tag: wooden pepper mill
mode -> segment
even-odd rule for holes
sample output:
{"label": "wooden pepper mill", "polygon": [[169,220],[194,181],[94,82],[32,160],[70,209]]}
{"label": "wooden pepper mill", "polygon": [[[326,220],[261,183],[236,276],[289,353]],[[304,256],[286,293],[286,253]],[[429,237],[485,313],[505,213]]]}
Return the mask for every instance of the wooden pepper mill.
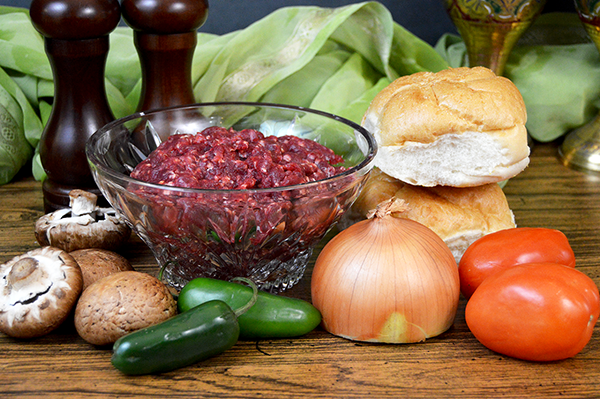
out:
{"label": "wooden pepper mill", "polygon": [[104,74],[109,45],[108,34],[116,28],[120,19],[120,8],[118,0],[33,0],[30,7],[30,14],[33,25],[45,37],[45,49],[52,67],[55,89],[54,100],[51,115],[41,137],[40,146],[41,161],[47,176],[43,184],[44,204],[45,211],[49,212],[69,206],[69,192],[75,188],[93,192],[101,198],[101,194],[94,182],[85,154],[85,146],[88,138],[98,129],[114,119],[108,104],[104,82]]}
{"label": "wooden pepper mill", "polygon": [[134,42],[140,58],[142,74],[142,87],[140,100],[138,104],[138,111],[181,105],[191,104],[195,102],[191,79],[191,72],[193,55],[197,42],[197,29],[206,21],[208,13],[208,0],[123,0],[121,6],[123,17],[126,23],[134,29]]}

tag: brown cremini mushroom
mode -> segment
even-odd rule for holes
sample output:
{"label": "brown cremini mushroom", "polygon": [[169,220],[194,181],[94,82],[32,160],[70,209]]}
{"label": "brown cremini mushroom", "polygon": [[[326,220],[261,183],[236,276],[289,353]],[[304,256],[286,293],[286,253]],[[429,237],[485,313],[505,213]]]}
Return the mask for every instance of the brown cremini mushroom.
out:
{"label": "brown cremini mushroom", "polygon": [[0,295],[0,331],[8,335],[19,338],[31,338],[45,335],[59,326],[68,317],[82,290],[82,276],[79,266],[69,254],[57,248],[45,247],[33,250],[15,258],[4,264],[0,265],[1,288]]}
{"label": "brown cremini mushroom", "polygon": [[83,291],[97,280],[115,273],[123,271],[132,271],[134,269],[128,260],[121,255],[114,252],[98,248],[87,248],[74,251],[69,253],[80,266],[83,278]]}
{"label": "brown cremini mushroom", "polygon": [[101,346],[114,343],[117,339],[129,333],[161,322],[175,315],[177,311],[176,302],[166,286],[156,278],[146,273],[133,271],[126,271],[113,274],[103,278],[90,285],[82,294],[76,307],[74,320],[77,331],[82,338],[91,344]]}
{"label": "brown cremini mushroom", "polygon": [[69,252],[85,248],[100,248],[110,250],[118,249],[129,237],[132,231],[129,227],[113,208],[101,208],[96,206],[97,198],[95,194],[81,190],[73,190],[69,193],[70,199],[70,208],[61,209],[45,215],[38,219],[35,228],[35,236],[40,245],[57,247]]}

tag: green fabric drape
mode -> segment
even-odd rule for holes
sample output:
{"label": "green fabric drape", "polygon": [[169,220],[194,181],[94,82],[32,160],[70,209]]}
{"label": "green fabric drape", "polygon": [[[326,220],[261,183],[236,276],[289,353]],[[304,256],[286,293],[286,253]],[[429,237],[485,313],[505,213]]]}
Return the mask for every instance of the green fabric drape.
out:
{"label": "green fabric drape", "polygon": [[[378,2],[365,2],[337,8],[305,7],[287,7],[279,9],[245,29],[220,36],[200,32],[192,68],[192,81],[196,102],[225,101],[251,101],[279,103],[309,107],[337,114],[359,123],[372,98],[397,77],[422,71],[434,71],[465,64],[465,45],[459,37],[445,34],[434,48],[394,22],[389,11]],[[45,53],[43,38],[33,27],[26,9],[0,6],[0,184],[8,183],[32,158],[33,176],[40,181],[45,177],[36,149],[50,113],[54,89],[51,68]],[[505,72],[523,94],[528,112],[528,130],[537,141],[549,141],[588,121],[600,109],[600,56],[592,43],[562,46],[521,46],[514,49]],[[110,47],[106,67],[106,87],[109,104],[117,118],[134,113],[140,96],[141,84],[139,60],[133,42],[133,31],[127,27],[118,27],[110,36]],[[573,19],[566,18],[568,23],[576,23]]]}

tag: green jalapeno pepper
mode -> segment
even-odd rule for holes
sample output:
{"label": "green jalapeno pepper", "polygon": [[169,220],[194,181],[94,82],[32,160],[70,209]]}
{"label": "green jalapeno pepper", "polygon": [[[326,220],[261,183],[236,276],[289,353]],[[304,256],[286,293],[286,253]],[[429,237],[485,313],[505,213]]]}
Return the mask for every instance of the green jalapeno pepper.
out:
{"label": "green jalapeno pepper", "polygon": [[[240,339],[247,340],[294,337],[303,335],[311,331],[321,323],[321,313],[311,304],[303,300],[275,295],[259,290],[256,304],[238,318],[240,329]],[[179,294],[178,303],[179,312],[184,312],[202,303],[212,300],[221,300],[233,308],[240,306],[249,300],[253,293],[250,287],[232,282],[206,278],[196,278],[185,285]]]}
{"label": "green jalapeno pepper", "polygon": [[219,354],[232,347],[238,340],[240,330],[236,315],[232,309],[224,302],[216,300],[204,303],[158,324],[131,333],[118,339],[113,346],[113,355],[111,361],[114,367],[126,374],[136,375],[163,372],[186,366]]}

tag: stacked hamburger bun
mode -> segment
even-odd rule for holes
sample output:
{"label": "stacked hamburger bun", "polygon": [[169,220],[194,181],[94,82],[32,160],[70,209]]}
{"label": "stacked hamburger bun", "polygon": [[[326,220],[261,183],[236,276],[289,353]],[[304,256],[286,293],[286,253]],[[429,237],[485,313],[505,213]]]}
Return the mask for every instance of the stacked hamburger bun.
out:
{"label": "stacked hamburger bun", "polygon": [[374,135],[379,147],[374,170],[360,196],[342,224],[348,224],[366,217],[366,213],[383,201],[393,197],[403,199],[410,208],[403,216],[417,221],[429,227],[447,243],[458,261],[468,246],[481,236],[498,230],[515,227],[514,218],[503,193],[497,183],[519,174],[529,164],[529,149],[527,141],[525,104],[517,88],[509,79],[497,76],[486,67],[448,69],[437,73],[423,72],[399,78],[377,95],[364,115],[362,125]]}

